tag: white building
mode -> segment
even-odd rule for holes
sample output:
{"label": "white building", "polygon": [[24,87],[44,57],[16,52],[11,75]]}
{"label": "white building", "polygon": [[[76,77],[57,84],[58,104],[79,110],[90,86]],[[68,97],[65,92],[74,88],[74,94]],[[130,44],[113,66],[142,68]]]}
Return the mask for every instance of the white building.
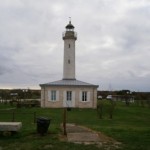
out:
{"label": "white building", "polygon": [[47,107],[56,108],[67,107],[86,108],[96,108],[97,106],[97,91],[98,85],[95,85],[80,81],[75,79],[75,42],[77,39],[77,35],[75,31],[74,33],[74,27],[71,23],[71,20],[67,26],[66,25],[66,30],[63,34],[64,46],[64,53],[63,72],[63,78],[64,79],[44,84],[40,84],[41,88],[41,107]]}

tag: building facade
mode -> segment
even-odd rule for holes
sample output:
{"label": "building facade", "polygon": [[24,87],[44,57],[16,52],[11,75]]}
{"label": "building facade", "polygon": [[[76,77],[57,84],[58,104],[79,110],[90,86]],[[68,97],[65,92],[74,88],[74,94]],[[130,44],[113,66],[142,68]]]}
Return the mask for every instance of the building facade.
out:
{"label": "building facade", "polygon": [[97,91],[98,85],[95,85],[87,83],[82,81],[76,80],[75,75],[75,42],[77,39],[77,35],[75,31],[74,33],[74,27],[71,23],[71,20],[67,26],[66,25],[66,30],[63,34],[64,46],[64,53],[63,72],[63,78],[64,79],[44,84],[40,84],[41,88],[41,107],[60,108],[65,107],[74,108],[96,108],[97,106]]}

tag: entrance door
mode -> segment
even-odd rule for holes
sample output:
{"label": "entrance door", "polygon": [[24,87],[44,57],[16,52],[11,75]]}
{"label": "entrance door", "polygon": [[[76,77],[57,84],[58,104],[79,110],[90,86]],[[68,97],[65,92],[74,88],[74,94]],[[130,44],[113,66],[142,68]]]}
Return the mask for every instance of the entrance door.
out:
{"label": "entrance door", "polygon": [[64,99],[63,103],[64,107],[70,107],[68,108],[72,107],[76,107],[74,106],[75,104],[75,93],[72,91],[64,91]]}

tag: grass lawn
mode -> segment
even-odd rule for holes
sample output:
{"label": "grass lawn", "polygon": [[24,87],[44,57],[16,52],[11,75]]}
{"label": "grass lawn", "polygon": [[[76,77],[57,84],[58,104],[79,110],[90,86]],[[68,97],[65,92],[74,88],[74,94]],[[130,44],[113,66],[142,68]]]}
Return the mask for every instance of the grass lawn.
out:
{"label": "grass lawn", "polygon": [[[117,103],[113,115],[113,119],[109,119],[108,110],[108,104],[106,103],[103,108],[103,118],[100,120],[96,110],[90,109],[73,109],[67,112],[67,123],[75,123],[79,125],[83,125],[97,131],[100,131],[122,143],[122,150],[150,150],[150,109],[147,107],[140,107],[133,104],[128,107],[123,103]],[[59,150],[70,150],[70,149],[74,150],[78,149],[79,150],[95,150],[100,149],[94,145],[82,145],[64,142],[59,140],[59,136],[62,132],[60,129],[60,124],[62,123],[63,115],[63,109],[33,108],[19,108],[14,111],[18,114],[15,117],[16,121],[22,121],[23,125],[21,132],[15,135],[11,136],[0,136],[0,150],[41,150],[45,149],[50,150],[50,149]],[[33,121],[33,113],[36,112],[37,116],[43,116],[51,118],[51,122],[48,134],[42,137],[36,134],[36,125]],[[0,121],[10,121],[11,119],[10,114],[2,114],[4,111],[0,111]],[[13,108],[8,105],[0,104],[0,109],[9,108]],[[13,110],[8,110],[4,112],[12,112]],[[32,114],[22,114],[27,112]]]}

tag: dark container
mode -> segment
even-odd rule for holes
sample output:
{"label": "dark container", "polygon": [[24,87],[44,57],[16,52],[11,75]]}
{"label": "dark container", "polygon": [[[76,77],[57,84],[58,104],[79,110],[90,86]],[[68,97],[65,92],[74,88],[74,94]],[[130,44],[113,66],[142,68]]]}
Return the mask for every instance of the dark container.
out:
{"label": "dark container", "polygon": [[47,118],[43,117],[38,117],[37,120],[37,132],[41,135],[43,135],[47,133],[50,123],[51,120]]}
{"label": "dark container", "polygon": [[69,107],[68,106],[67,111],[71,111],[71,108]]}

